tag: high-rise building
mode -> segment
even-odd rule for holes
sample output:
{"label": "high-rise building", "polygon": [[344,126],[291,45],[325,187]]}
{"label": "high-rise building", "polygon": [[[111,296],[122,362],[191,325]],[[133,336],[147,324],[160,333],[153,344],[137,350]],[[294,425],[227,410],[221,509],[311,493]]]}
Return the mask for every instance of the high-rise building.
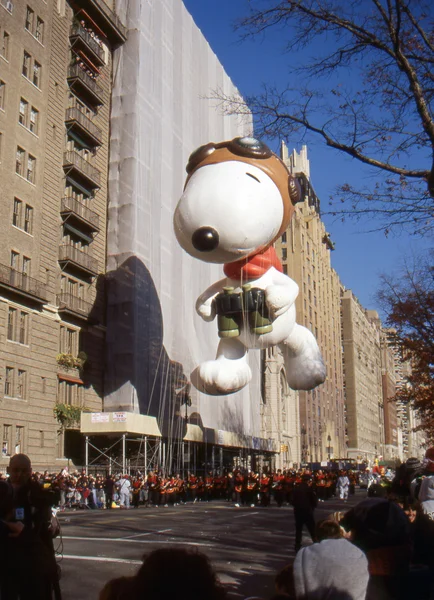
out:
{"label": "high-rise building", "polygon": [[14,452],[23,451],[31,455],[34,466],[55,466],[57,458],[63,458],[66,444],[69,456],[74,456],[78,424],[70,419],[83,407],[100,410],[103,392],[104,322],[104,278],[106,259],[106,232],[109,126],[113,49],[125,42],[125,28],[104,0],[47,1],[39,0],[2,0],[0,4],[0,177],[2,188],[0,207],[1,238],[0,257],[0,425],[3,466]]}
{"label": "high-rise building", "polygon": [[281,149],[281,157],[290,170],[299,180],[303,195],[303,201],[296,205],[296,209],[290,225],[275,245],[284,270],[299,286],[299,295],[296,302],[297,322],[310,329],[318,341],[327,369],[327,380],[312,392],[299,392],[300,434],[301,461],[322,461],[346,456],[345,409],[342,362],[340,304],[341,283],[336,272],[332,267],[330,256],[334,246],[321,218],[320,201],[316,195],[310,180],[310,168],[305,145],[299,154],[295,151],[289,156],[287,146],[282,142]]}
{"label": "high-rise building", "polygon": [[377,456],[381,456],[384,442],[383,421],[383,401],[379,321],[376,311],[366,311],[361,305],[351,290],[344,290],[342,297],[342,339],[344,359],[344,370],[346,397],[348,437],[348,457],[360,460],[372,460]]}

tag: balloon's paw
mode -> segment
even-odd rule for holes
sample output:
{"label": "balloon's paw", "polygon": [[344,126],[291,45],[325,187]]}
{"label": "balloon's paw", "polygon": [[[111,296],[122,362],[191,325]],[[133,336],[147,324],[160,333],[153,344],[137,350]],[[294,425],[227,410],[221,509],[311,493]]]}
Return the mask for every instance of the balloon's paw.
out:
{"label": "balloon's paw", "polygon": [[196,388],[203,393],[211,395],[223,395],[235,393],[243,388],[251,380],[252,374],[250,368],[247,363],[228,360],[216,360],[203,363],[192,372],[191,377],[191,381]]}

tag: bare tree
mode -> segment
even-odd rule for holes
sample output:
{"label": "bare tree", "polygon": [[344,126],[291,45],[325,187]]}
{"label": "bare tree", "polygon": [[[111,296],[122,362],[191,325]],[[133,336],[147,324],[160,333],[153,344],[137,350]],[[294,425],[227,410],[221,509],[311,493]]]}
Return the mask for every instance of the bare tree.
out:
{"label": "bare tree", "polygon": [[410,403],[418,414],[421,424],[418,429],[424,430],[430,442],[434,441],[434,269],[433,264],[434,252],[431,250],[425,255],[405,259],[398,275],[383,275],[377,299],[387,316],[387,324],[396,331],[396,344],[401,350],[403,359],[411,362],[411,373],[396,394],[395,400],[405,404]]}
{"label": "bare tree", "polygon": [[386,230],[404,226],[414,232],[427,233],[434,228],[434,119],[432,105],[434,90],[434,4],[429,0],[250,0],[250,13],[236,25],[243,38],[265,35],[271,30],[279,30],[286,43],[285,49],[288,53],[297,52],[307,57],[314,47],[321,54],[290,69],[290,85],[280,88],[264,86],[262,94],[245,98],[245,104],[239,99],[216,92],[214,97],[221,101],[227,113],[244,113],[247,107],[255,114],[256,134],[290,141],[304,139],[311,134],[322,139],[325,144],[370,167],[374,178],[372,188],[356,189],[344,180],[331,202],[330,212],[337,215],[370,215],[376,218],[377,228]]}

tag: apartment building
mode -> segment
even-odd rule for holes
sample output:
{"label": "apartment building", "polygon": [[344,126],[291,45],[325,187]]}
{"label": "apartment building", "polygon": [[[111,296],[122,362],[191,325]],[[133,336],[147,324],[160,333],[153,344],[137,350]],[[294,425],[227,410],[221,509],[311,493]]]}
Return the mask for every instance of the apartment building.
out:
{"label": "apartment building", "polygon": [[378,314],[374,311],[366,311],[361,305],[351,290],[344,290],[342,296],[342,340],[344,359],[344,368],[347,414],[348,440],[348,457],[360,460],[372,460],[377,456],[381,455],[384,442],[383,398],[381,364],[380,335],[378,324]]}
{"label": "apartment building", "polygon": [[103,393],[104,321],[104,281],[106,253],[107,178],[110,104],[113,50],[125,41],[125,30],[109,4],[101,0],[0,0],[0,179],[2,186],[0,210],[0,426],[2,449],[0,469],[7,464],[9,455],[19,451],[30,454],[35,468],[52,466],[79,455],[83,449],[76,422],[66,417],[82,407],[100,411]]}
{"label": "apartment building", "polygon": [[300,290],[296,303],[297,322],[310,329],[318,341],[327,369],[327,380],[312,392],[299,392],[300,435],[301,461],[319,461],[346,456],[345,407],[342,361],[340,306],[341,283],[337,274],[331,265],[331,255],[334,245],[321,219],[320,202],[312,186],[310,179],[310,167],[307,155],[307,147],[303,146],[300,153],[294,152],[289,156],[287,146],[282,142],[281,149],[281,157],[292,173],[297,176],[301,186],[304,200],[298,204],[289,227],[275,244],[277,253],[282,263],[284,272],[298,283]]}

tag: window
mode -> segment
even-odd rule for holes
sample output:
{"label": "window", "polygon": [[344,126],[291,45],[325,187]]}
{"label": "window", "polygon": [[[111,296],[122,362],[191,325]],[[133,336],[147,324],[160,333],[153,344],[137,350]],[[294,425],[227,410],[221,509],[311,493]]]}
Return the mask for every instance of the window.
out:
{"label": "window", "polygon": [[31,107],[30,114],[30,118],[29,127],[30,131],[36,135],[38,134],[39,113],[40,112],[33,107]]}
{"label": "window", "polygon": [[28,257],[23,256],[23,264],[22,271],[24,275],[29,276],[30,276],[31,272],[31,259]]}
{"label": "window", "polygon": [[8,424],[4,424],[3,427],[3,434],[2,451],[2,455],[5,456],[9,456],[10,452],[11,434],[11,432],[12,426]]}
{"label": "window", "polygon": [[22,206],[22,201],[16,198],[14,198],[13,215],[13,220],[12,218],[13,225],[19,228],[20,228],[21,224]]}
{"label": "window", "polygon": [[34,61],[33,68],[33,76],[32,81],[35,86],[39,88],[40,86],[41,80],[40,82],[41,74],[41,65],[36,61]]}
{"label": "window", "polygon": [[281,239],[282,243],[286,243],[287,241],[287,235],[286,231],[282,233]]}
{"label": "window", "polygon": [[16,426],[15,431],[15,453],[18,454],[22,452],[23,451],[24,433],[24,427],[22,426]]}
{"label": "window", "polygon": [[34,12],[30,6],[27,6],[26,15],[25,25],[25,29],[32,35],[42,44],[43,42],[44,22],[39,16],[35,16]]}
{"label": "window", "polygon": [[35,183],[36,177],[36,158],[26,152],[23,148],[17,147],[16,158],[16,173],[31,183]]}
{"label": "window", "polygon": [[24,51],[23,58],[22,71],[22,75],[31,81],[36,87],[41,88],[41,74],[42,70],[41,66],[28,52]]}
{"label": "window", "polygon": [[2,39],[2,43],[0,49],[0,54],[5,60],[9,60],[9,46],[10,38],[9,34],[5,31],[3,31]]}
{"label": "window", "polygon": [[20,312],[19,333],[19,338],[18,340],[20,344],[26,344],[27,342],[28,320],[28,315],[29,314],[22,311]]}
{"label": "window", "polygon": [[287,248],[282,248],[282,260],[286,261],[287,259]]}
{"label": "window", "polygon": [[27,101],[22,98],[20,99],[19,116],[19,123],[24,126],[27,127],[28,119],[28,114],[29,106]]}
{"label": "window", "polygon": [[60,403],[80,407],[84,407],[84,387],[81,385],[59,380],[58,389],[58,396],[57,401]]}
{"label": "window", "polygon": [[21,399],[25,399],[26,395],[27,379],[27,372],[23,370],[19,369],[18,370],[18,371],[16,397]]}
{"label": "window", "polygon": [[4,110],[5,104],[6,86],[4,81],[2,80],[0,80],[0,109],[3,110]]}
{"label": "window", "polygon": [[26,204],[24,222],[24,231],[29,234],[32,234],[33,226],[33,209],[30,205]]}
{"label": "window", "polygon": [[7,335],[7,339],[22,344],[27,344],[28,339],[29,319],[29,314],[24,311],[19,310],[9,306],[8,312]]}
{"label": "window", "polygon": [[16,321],[16,316],[17,310],[13,308],[9,307],[8,312],[7,336],[7,339],[13,341],[14,337],[14,325]]}
{"label": "window", "polygon": [[26,14],[25,29],[32,33],[33,32],[34,20],[34,12],[28,5],[27,7]]}
{"label": "window", "polygon": [[34,35],[37,40],[42,44],[43,44],[44,29],[44,21],[39,17],[37,17],[36,22],[35,32]]}
{"label": "window", "polygon": [[25,152],[22,148],[18,147],[17,146],[16,159],[16,173],[21,176],[24,176],[24,168]]}
{"label": "window", "polygon": [[25,231],[25,232],[32,235],[33,219],[33,209],[30,205],[26,204],[24,210],[24,215],[23,212],[23,203],[19,198],[14,198],[13,211],[12,222],[14,226]]}
{"label": "window", "polygon": [[30,69],[31,57],[25,50],[24,53],[23,58],[22,73],[23,75],[28,78],[29,77]]}
{"label": "window", "polygon": [[286,264],[282,265],[283,269],[283,272],[286,276],[288,273],[288,268]]}
{"label": "window", "polygon": [[75,356],[78,354],[79,331],[62,325],[60,327],[60,352],[63,353],[71,354]]}
{"label": "window", "polygon": [[31,106],[29,111],[29,103],[23,98],[20,99],[19,114],[19,123],[37,135],[38,131],[39,119],[39,111],[35,107]]}
{"label": "window", "polygon": [[34,156],[28,155],[27,165],[26,178],[30,183],[35,183],[35,172],[36,160]]}
{"label": "window", "polygon": [[13,389],[14,369],[11,367],[6,367],[5,379],[4,394],[6,396],[11,397],[13,394]]}
{"label": "window", "polygon": [[10,261],[10,265],[12,269],[17,270],[19,270],[19,253],[15,252],[16,251],[11,251]]}

